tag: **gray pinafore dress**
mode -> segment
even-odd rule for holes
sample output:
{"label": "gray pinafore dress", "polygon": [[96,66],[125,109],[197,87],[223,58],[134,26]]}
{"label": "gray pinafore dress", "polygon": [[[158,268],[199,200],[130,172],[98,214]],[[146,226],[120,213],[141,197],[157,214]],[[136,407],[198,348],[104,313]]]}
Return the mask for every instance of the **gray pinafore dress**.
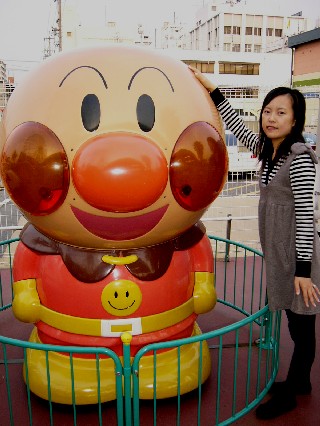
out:
{"label": "gray pinafore dress", "polygon": [[[285,162],[266,186],[260,179],[259,224],[259,231],[261,244],[265,260],[268,303],[270,311],[288,309],[298,314],[315,314],[320,312],[320,303],[314,308],[309,302],[309,309],[305,306],[301,291],[299,297],[295,293],[294,282],[296,262],[296,228],[294,198],[289,177],[290,165],[297,154],[308,152],[315,163],[317,163],[317,158],[309,145],[299,142],[292,145],[290,154]],[[311,273],[312,282],[320,288],[320,239],[314,226],[314,242]]]}

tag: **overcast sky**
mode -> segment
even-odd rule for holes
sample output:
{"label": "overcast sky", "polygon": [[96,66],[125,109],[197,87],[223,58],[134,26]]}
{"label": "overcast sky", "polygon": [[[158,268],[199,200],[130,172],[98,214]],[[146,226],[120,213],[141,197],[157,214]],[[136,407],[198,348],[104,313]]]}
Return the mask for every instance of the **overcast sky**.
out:
{"label": "overcast sky", "polygon": [[[49,31],[54,21],[57,9],[57,3],[53,0],[0,0],[0,59],[38,60],[42,59],[44,42],[43,39],[49,35]],[[94,14],[95,10],[101,12],[103,5],[112,19],[122,16],[121,20],[144,20],[159,21],[171,18],[175,9],[180,11],[181,18],[188,18],[192,12],[196,11],[197,6],[202,5],[203,0],[62,0],[62,12],[66,3],[71,1],[78,4],[80,18],[88,23],[99,23],[104,17],[102,13]]]}
{"label": "overcast sky", "polygon": [[[56,16],[57,6],[57,1],[51,0],[0,0],[0,58],[6,62],[11,75],[29,69],[43,59],[44,38],[49,36],[49,32]],[[165,20],[173,21],[174,11],[176,19],[180,22],[190,22],[196,11],[207,0],[62,0],[62,11],[68,1],[77,2],[79,6],[79,17],[87,21],[96,22],[104,18],[103,14],[95,15],[91,13],[96,9],[101,11],[101,4],[103,4],[106,15],[112,19],[116,19],[122,17],[122,21],[126,18],[132,21],[151,22],[153,26],[159,25]],[[320,15],[319,0],[279,0],[282,5],[287,3],[292,11],[303,10],[306,14]],[[255,0],[258,2],[266,0]],[[270,2],[275,0],[267,0]]]}

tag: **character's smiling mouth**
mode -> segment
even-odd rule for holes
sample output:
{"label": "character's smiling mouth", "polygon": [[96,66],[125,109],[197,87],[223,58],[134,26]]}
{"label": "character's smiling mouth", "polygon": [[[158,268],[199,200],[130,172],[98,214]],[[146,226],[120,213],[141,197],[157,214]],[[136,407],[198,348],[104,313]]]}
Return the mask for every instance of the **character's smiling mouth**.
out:
{"label": "character's smiling mouth", "polygon": [[118,241],[135,239],[147,233],[157,225],[164,215],[168,208],[168,204],[154,211],[144,214],[136,216],[120,218],[121,217],[104,217],[91,214],[83,211],[73,206],[71,208],[76,218],[88,231],[97,236],[104,239]]}
{"label": "character's smiling mouth", "polygon": [[108,302],[111,307],[116,310],[126,310],[130,308],[134,305],[135,301],[135,299],[131,304],[124,308],[118,308],[111,304],[111,303],[109,300]]}

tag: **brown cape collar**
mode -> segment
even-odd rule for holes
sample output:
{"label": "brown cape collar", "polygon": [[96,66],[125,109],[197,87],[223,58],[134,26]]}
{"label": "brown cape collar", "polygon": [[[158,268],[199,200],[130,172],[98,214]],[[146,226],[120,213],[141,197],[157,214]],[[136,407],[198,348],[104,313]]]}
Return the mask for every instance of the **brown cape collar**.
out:
{"label": "brown cape collar", "polygon": [[21,232],[20,237],[22,242],[30,249],[37,252],[49,255],[60,255],[69,272],[78,280],[85,283],[93,283],[103,280],[116,266],[102,261],[102,256],[107,255],[119,257],[123,256],[136,255],[139,259],[133,263],[125,265],[129,272],[138,279],[145,281],[151,281],[160,278],[167,270],[170,264],[174,251],[185,250],[190,248],[201,240],[205,232],[205,226],[199,222],[183,233],[174,239],[173,239],[157,245],[131,249],[120,249],[98,250],[71,246],[54,240],[41,233],[31,224],[27,223]]}

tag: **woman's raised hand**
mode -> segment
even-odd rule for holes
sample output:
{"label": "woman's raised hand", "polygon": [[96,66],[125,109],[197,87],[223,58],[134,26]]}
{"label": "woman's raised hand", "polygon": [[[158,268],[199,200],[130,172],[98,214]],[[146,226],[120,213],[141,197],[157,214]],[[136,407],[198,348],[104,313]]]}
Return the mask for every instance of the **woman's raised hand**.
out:
{"label": "woman's raised hand", "polygon": [[193,72],[195,76],[204,87],[210,92],[211,92],[216,89],[217,86],[215,85],[197,69],[196,68],[189,65],[189,69]]}

